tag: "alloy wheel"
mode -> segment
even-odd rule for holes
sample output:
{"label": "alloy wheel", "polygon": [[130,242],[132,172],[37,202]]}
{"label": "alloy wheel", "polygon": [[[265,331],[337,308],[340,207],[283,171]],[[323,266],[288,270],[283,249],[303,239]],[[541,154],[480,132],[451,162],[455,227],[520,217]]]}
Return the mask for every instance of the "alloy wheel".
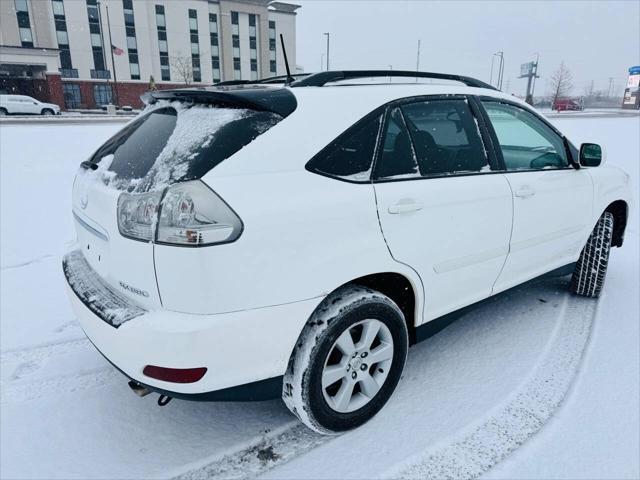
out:
{"label": "alloy wheel", "polygon": [[326,359],[322,374],[322,389],[325,400],[331,409],[340,413],[349,413],[361,408],[371,401],[381,389],[390,371],[394,351],[393,338],[389,329],[383,322],[375,319],[367,319],[352,325],[341,334],[332,346]]}

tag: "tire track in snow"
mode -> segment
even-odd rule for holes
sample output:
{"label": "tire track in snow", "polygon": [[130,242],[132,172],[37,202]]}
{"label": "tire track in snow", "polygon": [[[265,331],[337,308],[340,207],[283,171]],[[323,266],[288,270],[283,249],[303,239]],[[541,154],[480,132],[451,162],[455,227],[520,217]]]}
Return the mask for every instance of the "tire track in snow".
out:
{"label": "tire track in snow", "polygon": [[92,346],[86,337],[45,344],[33,347],[6,351],[0,355],[0,364],[4,370],[11,364],[18,364],[13,373],[2,380],[1,403],[14,403],[32,400],[42,397],[94,388],[104,385],[112,378],[116,378],[117,374],[110,366],[77,372],[72,374],[41,378],[31,378],[43,365],[45,361],[55,357],[78,353],[83,351],[91,352]]}
{"label": "tire track in snow", "polygon": [[92,346],[86,337],[64,341],[48,343],[32,347],[5,351],[0,356],[0,364],[5,365],[8,363],[31,362],[38,362],[53,356],[63,355],[81,350]]}
{"label": "tire track in snow", "polygon": [[527,382],[509,397],[507,402],[493,409],[489,416],[470,430],[449,442],[445,442],[414,457],[404,464],[383,472],[381,478],[426,479],[459,478],[477,478],[492,468],[534,435],[546,424],[561,405],[571,387],[576,376],[589,340],[592,325],[597,313],[597,301],[568,295],[563,305],[561,317],[552,341]]}
{"label": "tire track in snow", "polygon": [[298,422],[295,421],[276,432],[271,434],[237,452],[222,457],[203,466],[192,469],[172,478],[176,480],[201,480],[214,478],[237,479],[254,478],[307,452],[336,437],[321,435],[314,432]]}
{"label": "tire track in snow", "polygon": [[64,376],[59,376],[43,379],[28,381],[11,382],[4,386],[1,393],[1,403],[19,403],[36,399],[45,396],[73,393],[80,391],[104,386],[121,375],[112,367],[105,367]]}
{"label": "tire track in snow", "polygon": [[1,265],[0,270],[4,270],[15,269],[27,266],[36,263],[37,263],[56,256],[53,254],[45,254],[35,258],[21,262],[7,265]]}

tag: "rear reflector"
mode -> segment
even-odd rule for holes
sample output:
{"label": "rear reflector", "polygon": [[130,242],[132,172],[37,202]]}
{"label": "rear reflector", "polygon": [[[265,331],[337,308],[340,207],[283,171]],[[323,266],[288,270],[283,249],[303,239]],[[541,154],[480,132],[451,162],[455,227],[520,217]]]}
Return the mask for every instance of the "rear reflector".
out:
{"label": "rear reflector", "polygon": [[168,368],[150,365],[146,365],[143,371],[143,374],[149,377],[160,380],[175,383],[195,383],[203,377],[207,370],[205,367],[185,369],[180,369]]}

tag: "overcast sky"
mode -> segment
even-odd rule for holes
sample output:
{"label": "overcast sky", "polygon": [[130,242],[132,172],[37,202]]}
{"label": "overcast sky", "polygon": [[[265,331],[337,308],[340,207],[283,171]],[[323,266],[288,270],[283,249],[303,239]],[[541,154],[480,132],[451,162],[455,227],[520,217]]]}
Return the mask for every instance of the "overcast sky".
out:
{"label": "overcast sky", "polygon": [[536,95],[543,94],[549,77],[563,59],[574,76],[574,94],[579,96],[593,79],[596,89],[607,90],[610,76],[615,78],[616,93],[622,95],[629,67],[640,64],[640,0],[603,1],[465,1],[299,0],[289,1],[303,6],[297,12],[297,64],[307,72],[319,70],[327,42],[323,32],[330,32],[330,68],[335,69],[390,68],[416,70],[417,42],[421,40],[420,70],[464,74],[488,81],[490,76],[492,53],[504,50],[505,66],[503,90],[519,94],[525,91],[526,79],[518,79],[521,64],[534,59],[536,52],[540,54],[539,73]]}

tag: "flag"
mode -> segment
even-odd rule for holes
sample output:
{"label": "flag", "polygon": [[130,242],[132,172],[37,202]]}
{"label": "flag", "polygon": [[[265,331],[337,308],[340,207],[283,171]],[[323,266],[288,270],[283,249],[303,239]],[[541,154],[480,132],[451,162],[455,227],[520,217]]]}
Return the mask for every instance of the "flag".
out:
{"label": "flag", "polygon": [[111,45],[113,53],[118,56],[122,55],[124,52],[125,51],[113,45]]}

